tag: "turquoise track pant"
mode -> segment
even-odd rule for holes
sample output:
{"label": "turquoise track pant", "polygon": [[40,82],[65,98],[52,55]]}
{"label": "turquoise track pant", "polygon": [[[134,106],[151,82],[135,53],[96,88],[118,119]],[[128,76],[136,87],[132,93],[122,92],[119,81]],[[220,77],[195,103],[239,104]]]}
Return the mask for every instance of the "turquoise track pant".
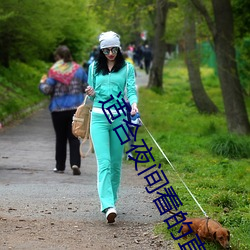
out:
{"label": "turquoise track pant", "polygon": [[[121,120],[126,119],[126,116],[122,116],[116,119],[110,124],[104,114],[92,112],[91,117],[91,121],[90,132],[94,147],[97,163],[97,187],[100,200],[101,204],[101,211],[104,212],[106,208],[115,207],[116,202],[118,198],[118,190],[120,185],[121,173],[122,160],[124,145],[121,145],[121,142],[113,129],[122,124],[124,128],[126,128],[125,123]],[[126,137],[124,132],[119,133],[123,141]],[[121,131],[120,129],[117,131]]]}

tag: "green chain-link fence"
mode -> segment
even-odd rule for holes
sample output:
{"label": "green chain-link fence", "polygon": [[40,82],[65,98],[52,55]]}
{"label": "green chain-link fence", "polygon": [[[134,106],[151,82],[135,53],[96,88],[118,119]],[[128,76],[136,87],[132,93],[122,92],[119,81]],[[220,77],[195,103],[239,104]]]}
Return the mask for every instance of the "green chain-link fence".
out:
{"label": "green chain-link fence", "polygon": [[[237,48],[236,51],[236,57],[241,83],[245,91],[249,96],[250,94],[250,36],[249,38],[245,38]],[[217,68],[216,57],[214,50],[210,42],[203,42],[199,44],[200,55],[201,61],[201,65],[205,65],[214,69],[216,76],[218,72]]]}

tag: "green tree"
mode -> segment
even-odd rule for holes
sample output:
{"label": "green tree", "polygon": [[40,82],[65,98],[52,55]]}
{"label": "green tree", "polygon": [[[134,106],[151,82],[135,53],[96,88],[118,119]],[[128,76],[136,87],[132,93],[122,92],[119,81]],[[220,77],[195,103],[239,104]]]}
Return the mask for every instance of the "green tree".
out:
{"label": "green tree", "polygon": [[249,122],[242,89],[239,78],[236,61],[235,42],[234,44],[233,17],[232,8],[229,0],[212,0],[212,4],[214,16],[212,17],[203,3],[199,0],[191,0],[194,5],[197,9],[204,17],[212,35],[214,44],[218,68],[218,73],[221,86],[224,105],[228,129],[231,132],[239,134],[250,134],[250,124]]}
{"label": "green tree", "polygon": [[240,76],[241,84],[244,88],[245,94],[250,95],[250,81],[249,83],[250,75],[250,27],[250,13],[246,10],[250,8],[250,1],[246,0],[233,0],[232,3],[233,12],[234,18],[234,25],[236,40],[236,46],[238,54],[237,59],[238,63],[238,67]]}
{"label": "green tree", "polygon": [[234,25],[235,30],[235,34],[236,38],[243,38],[249,36],[250,36],[250,15],[249,11],[245,11],[250,9],[250,1],[246,0],[232,0],[232,8],[234,17],[234,21],[235,27]]}
{"label": "green tree", "polygon": [[1,59],[1,63],[8,68],[9,62],[12,58],[21,60],[26,61],[38,54],[38,50],[45,52],[44,49],[52,46],[56,39],[57,33],[57,29],[53,30],[53,36],[50,32],[47,27],[49,27],[49,18],[44,18],[45,13],[49,15],[51,14],[46,11],[51,10],[48,6],[41,1],[38,0],[36,3],[36,7],[34,10],[34,2],[30,0],[24,1],[26,2],[11,0],[3,0],[0,4],[3,13],[11,13],[8,18],[0,22],[0,50],[4,55]]}
{"label": "green tree", "polygon": [[88,5],[89,1],[82,0],[70,2],[66,2],[62,0],[53,1],[41,0],[34,1],[30,0],[23,1],[11,0],[2,0],[0,3],[0,10],[3,16],[0,20],[0,63],[8,68],[10,60],[17,59],[26,62],[36,59],[48,60],[51,54],[58,45],[63,43],[70,47],[73,53],[73,56],[79,59],[83,56],[83,51],[91,48],[90,44],[94,41],[95,35],[95,21],[94,16],[89,16],[94,13],[88,9]]}
{"label": "green tree", "polygon": [[103,26],[101,31],[112,30],[116,32],[121,35],[121,39],[123,48],[130,42],[134,42],[138,44],[142,42],[140,35],[141,31],[147,29],[150,40],[153,35],[153,29],[154,5],[155,0],[143,0],[139,1],[129,0],[111,0],[107,2],[106,0],[93,0],[92,5],[96,14],[98,22]]}
{"label": "green tree", "polygon": [[163,79],[162,81],[163,73],[163,68],[165,59],[166,49],[166,43],[164,38],[166,29],[166,24],[167,16],[169,9],[177,7],[177,4],[173,2],[166,0],[157,0],[156,3],[155,24],[154,30],[155,30],[153,47],[154,51],[154,55],[152,65],[150,72],[148,87],[156,87],[160,89],[164,88],[163,87]]}
{"label": "green tree", "polygon": [[200,72],[200,56],[197,48],[196,37],[196,17],[194,8],[189,1],[185,6],[185,10],[184,14],[185,16],[184,39],[185,43],[184,48],[185,52],[185,56],[187,66],[190,85],[194,101],[199,112],[203,113],[207,113],[209,114],[218,112],[218,108],[216,106],[211,100],[207,94],[203,85]]}

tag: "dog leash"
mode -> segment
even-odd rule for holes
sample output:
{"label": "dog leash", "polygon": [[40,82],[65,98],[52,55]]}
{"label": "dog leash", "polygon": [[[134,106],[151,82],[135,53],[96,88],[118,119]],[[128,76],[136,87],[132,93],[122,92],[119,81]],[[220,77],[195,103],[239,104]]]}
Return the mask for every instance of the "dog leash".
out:
{"label": "dog leash", "polygon": [[141,122],[150,136],[154,142],[155,144],[158,148],[169,164],[175,172],[187,190],[198,206],[205,216],[205,217],[209,218],[209,217],[203,209],[195,197],[192,193],[191,191],[185,183],[178,173],[176,169],[165,154],[159,145],[156,141],[153,136],[142,121],[141,118],[139,118]]}

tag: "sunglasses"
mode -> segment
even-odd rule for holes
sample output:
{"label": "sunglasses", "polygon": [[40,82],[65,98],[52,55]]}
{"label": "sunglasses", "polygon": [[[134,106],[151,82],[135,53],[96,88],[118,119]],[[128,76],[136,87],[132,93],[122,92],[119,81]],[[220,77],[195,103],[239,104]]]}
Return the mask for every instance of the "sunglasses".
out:
{"label": "sunglasses", "polygon": [[117,54],[118,50],[118,47],[114,47],[110,49],[106,48],[102,49],[104,55],[109,55],[109,54],[111,50],[112,54]]}

